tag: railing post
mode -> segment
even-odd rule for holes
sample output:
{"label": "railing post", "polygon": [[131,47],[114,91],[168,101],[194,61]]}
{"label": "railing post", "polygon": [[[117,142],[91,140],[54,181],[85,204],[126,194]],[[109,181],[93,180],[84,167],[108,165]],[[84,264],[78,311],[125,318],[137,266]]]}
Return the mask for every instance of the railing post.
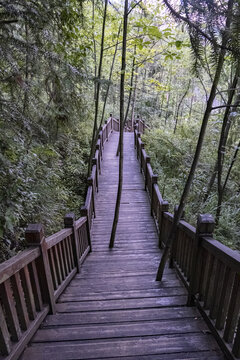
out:
{"label": "railing post", "polygon": [[105,121],[106,127],[106,138],[108,142],[108,126],[107,125],[108,121],[107,120]]}
{"label": "railing post", "polygon": [[141,142],[141,146],[140,157],[140,173],[142,173],[142,149],[144,149],[144,144],[145,143]]}
{"label": "railing post", "polygon": [[87,180],[87,182],[88,186],[92,186],[92,192],[93,204],[93,208],[94,218],[96,218],[95,203],[95,197],[93,185],[93,178],[91,177],[90,176]]}
{"label": "railing post", "polygon": [[134,145],[136,150],[136,145],[137,135],[136,137],[137,130],[137,126],[135,123],[134,128]]}
{"label": "railing post", "polygon": [[96,158],[93,158],[92,161],[92,165],[96,165],[96,181],[97,193],[98,191],[98,163]]}
{"label": "railing post", "polygon": [[[173,264],[174,260],[176,257],[177,246],[178,236],[178,229],[177,229],[175,238],[173,242],[172,242],[170,255],[169,260],[169,268],[173,268]],[[178,209],[178,205],[176,205],[174,209],[174,218],[176,217]],[[183,220],[185,215],[185,211],[183,211],[180,220]]]}
{"label": "railing post", "polygon": [[86,206],[82,206],[84,207],[81,207],[80,211],[80,215],[82,216],[86,216],[87,218],[87,223],[86,225],[87,229],[88,243],[90,250],[90,252],[92,252],[91,235],[90,228],[89,217],[88,210]]}
{"label": "railing post", "polygon": [[102,145],[101,131],[100,130],[98,137],[98,138],[100,141],[100,152],[101,160],[103,158]]}
{"label": "railing post", "polygon": [[97,169],[99,172],[100,175],[101,173],[101,154],[100,145],[98,144],[96,144],[96,150],[100,151],[99,152],[98,161],[98,165]]}
{"label": "railing post", "polygon": [[158,179],[158,175],[154,174],[153,173],[151,180],[151,192],[150,196],[151,204],[151,216],[153,216],[153,196],[154,190],[153,192],[154,184],[157,184]]}
{"label": "railing post", "polygon": [[150,162],[150,158],[147,154],[146,158],[146,162],[145,175],[145,190],[147,190],[147,169],[148,165]]}
{"label": "railing post", "polygon": [[169,210],[169,205],[168,201],[163,200],[161,204],[160,205],[159,217],[158,221],[159,235],[159,248],[163,248],[162,233],[162,228],[163,216],[164,212],[168,212]]}
{"label": "railing post", "polygon": [[75,223],[75,214],[73,213],[69,213],[65,215],[64,220],[64,224],[65,228],[72,228],[73,233],[72,237],[73,245],[73,253],[75,265],[78,273],[80,272],[79,257],[80,252],[79,247],[78,235],[76,230]]}
{"label": "railing post", "polygon": [[113,118],[112,113],[110,113],[111,123],[111,133],[113,130]]}
{"label": "railing post", "polygon": [[141,134],[138,132],[137,132],[136,147],[137,155],[137,159],[139,159],[139,145],[138,138],[140,138]]}
{"label": "railing post", "polygon": [[210,214],[200,214],[198,216],[196,232],[196,236],[193,242],[192,254],[191,265],[190,281],[188,293],[188,298],[187,305],[189,306],[193,306],[195,301],[195,295],[197,291],[198,276],[197,271],[197,267],[198,257],[200,246],[201,237],[205,236],[210,237],[212,237],[215,225],[214,217]]}
{"label": "railing post", "polygon": [[42,224],[29,224],[25,232],[25,238],[28,246],[36,246],[40,247],[41,251],[41,255],[40,259],[37,259],[37,269],[39,274],[39,278],[41,286],[41,294],[44,302],[49,304],[50,306],[51,313],[54,314],[56,313],[56,307],[54,294],[54,290],[52,278],[49,261],[46,241],[45,239],[44,230]]}

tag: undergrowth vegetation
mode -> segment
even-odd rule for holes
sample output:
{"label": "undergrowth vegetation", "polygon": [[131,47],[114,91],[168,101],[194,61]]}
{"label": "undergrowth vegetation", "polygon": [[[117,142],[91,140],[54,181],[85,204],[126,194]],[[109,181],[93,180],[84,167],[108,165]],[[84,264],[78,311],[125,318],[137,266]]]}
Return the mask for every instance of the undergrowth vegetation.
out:
{"label": "undergrowth vegetation", "polygon": [[[150,157],[154,172],[158,174],[158,184],[163,198],[169,202],[171,212],[173,212],[174,206],[178,204],[188,174],[195,148],[198,131],[197,127],[184,125],[179,130],[173,137],[172,131],[164,129],[153,129],[146,132],[143,136],[146,150]],[[212,169],[214,167],[216,152],[215,142],[210,131],[205,141],[199,165],[191,188],[191,192],[185,210],[185,219],[194,226],[196,227],[197,215],[201,213],[209,213],[215,215],[217,207],[217,203],[216,184],[214,185],[211,193],[205,201],[204,200]],[[221,217],[218,225],[215,231],[215,237],[224,244],[240,251],[240,210],[239,206],[240,196],[239,188],[240,166],[238,162],[229,182],[227,188]]]}

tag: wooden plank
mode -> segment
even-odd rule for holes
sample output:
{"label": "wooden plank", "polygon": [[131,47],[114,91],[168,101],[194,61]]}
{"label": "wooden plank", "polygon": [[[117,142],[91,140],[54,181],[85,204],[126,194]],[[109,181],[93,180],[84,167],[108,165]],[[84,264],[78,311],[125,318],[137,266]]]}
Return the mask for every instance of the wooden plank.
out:
{"label": "wooden plank", "polygon": [[133,323],[127,323],[101,324],[101,328],[97,325],[62,327],[51,329],[40,329],[34,337],[33,339],[33,343],[44,342],[44,343],[58,341],[90,340],[105,339],[112,338],[110,339],[129,337],[148,336],[165,335],[194,333],[207,331],[207,325],[200,320],[192,319],[178,319],[180,320],[164,321],[145,321],[143,326],[143,322]]}
{"label": "wooden plank", "polygon": [[178,306],[182,306],[186,304],[186,295],[181,295],[179,296],[158,297],[148,298],[142,298],[134,299],[108,300],[104,301],[69,302],[60,303],[56,304],[56,308],[58,312],[64,313],[69,312],[89,311],[104,310],[110,310],[131,309],[161,307]]}
{"label": "wooden plank", "polygon": [[173,307],[171,308],[154,308],[131,310],[120,310],[98,311],[87,312],[71,313],[63,313],[54,315],[49,315],[46,319],[43,324],[43,328],[46,327],[74,325],[95,324],[119,323],[124,322],[133,322],[157,320],[165,320],[194,318],[196,319],[200,317],[199,313],[195,308],[179,307]]}
{"label": "wooden plank", "polygon": [[143,337],[141,340],[133,338],[120,340],[100,341],[92,342],[91,344],[77,341],[64,343],[58,343],[56,352],[56,343],[44,344],[39,344],[28,348],[23,355],[22,360],[31,359],[37,360],[51,357],[51,360],[58,359],[58,360],[79,359],[98,359],[106,357],[112,357],[117,354],[119,356],[123,357],[130,356],[162,354],[167,354],[187,352],[194,352],[205,351],[206,349],[216,351],[218,348],[214,340],[206,334],[189,334],[185,335],[171,335],[165,336]]}
{"label": "wooden plank", "polygon": [[64,302],[77,301],[95,301],[104,300],[127,299],[131,299],[159,297],[175,296],[182,295],[187,295],[187,290],[181,286],[177,287],[169,288],[163,288],[160,293],[158,289],[151,289],[143,291],[141,290],[129,290],[110,292],[98,293],[94,293],[89,292],[86,294],[79,294],[79,292],[72,289],[70,292],[65,292],[59,300],[60,303]]}

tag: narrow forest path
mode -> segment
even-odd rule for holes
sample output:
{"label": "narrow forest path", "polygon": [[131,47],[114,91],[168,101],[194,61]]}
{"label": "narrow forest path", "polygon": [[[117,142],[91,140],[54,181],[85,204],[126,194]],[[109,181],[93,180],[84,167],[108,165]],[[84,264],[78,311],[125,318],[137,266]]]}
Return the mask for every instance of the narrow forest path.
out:
{"label": "narrow forest path", "polygon": [[70,359],[169,359],[224,359],[223,355],[196,308],[186,307],[186,291],[173,269],[167,269],[162,283],[156,283],[155,277],[160,257],[158,246],[158,237],[154,221],[150,214],[150,207],[147,193],[144,189],[144,183],[134,149],[133,133],[124,133],[124,181],[119,223],[114,248],[110,251],[108,247],[116,197],[118,177],[118,158],[115,157],[119,133],[114,133],[105,145],[102,173],[99,179],[99,192],[96,197],[96,211],[97,215],[92,228],[92,241],[93,251],[87,258],[81,269],[60,297],[57,306],[57,314],[48,316],[22,356],[22,360],[37,359],[65,360]]}

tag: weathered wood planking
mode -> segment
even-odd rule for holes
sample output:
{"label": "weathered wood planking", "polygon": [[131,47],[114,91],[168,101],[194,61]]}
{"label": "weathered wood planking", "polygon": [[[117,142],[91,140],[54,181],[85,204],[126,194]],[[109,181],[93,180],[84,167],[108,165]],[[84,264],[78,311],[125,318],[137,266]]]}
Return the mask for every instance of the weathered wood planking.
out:
{"label": "weathered wood planking", "polygon": [[177,277],[173,269],[167,269],[162,283],[156,283],[155,276],[160,257],[158,246],[158,237],[153,219],[150,214],[151,210],[144,182],[134,153],[133,134],[125,132],[124,159],[124,181],[119,223],[114,248],[110,251],[108,247],[116,197],[118,174],[118,160],[115,156],[118,134],[114,133],[111,139],[104,146],[104,158],[101,164],[101,174],[99,178],[99,191],[95,198],[96,217],[91,228],[92,242],[92,252],[87,258],[80,270],[60,297],[56,309],[57,313],[47,317],[23,355],[22,360],[31,359],[105,359],[163,359],[225,359],[196,308],[185,307],[187,297],[186,290]]}

